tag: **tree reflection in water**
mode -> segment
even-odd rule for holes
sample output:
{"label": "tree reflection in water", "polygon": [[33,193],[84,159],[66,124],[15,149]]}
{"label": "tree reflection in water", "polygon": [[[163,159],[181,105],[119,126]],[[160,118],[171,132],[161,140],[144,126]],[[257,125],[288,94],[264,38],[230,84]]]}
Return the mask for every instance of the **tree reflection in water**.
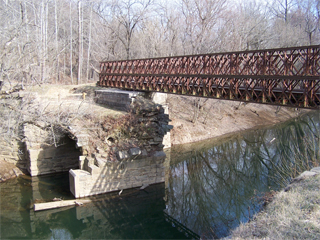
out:
{"label": "tree reflection in water", "polygon": [[228,235],[229,231],[239,225],[239,223],[248,221],[255,213],[261,209],[263,203],[258,201],[263,193],[282,187],[300,172],[311,166],[317,165],[320,158],[319,149],[320,124],[318,111],[308,115],[271,128],[255,130],[243,133],[238,133],[231,137],[197,144],[183,145],[171,148],[170,165],[167,170],[166,197],[167,213],[181,223],[199,235],[202,239],[223,237]]}

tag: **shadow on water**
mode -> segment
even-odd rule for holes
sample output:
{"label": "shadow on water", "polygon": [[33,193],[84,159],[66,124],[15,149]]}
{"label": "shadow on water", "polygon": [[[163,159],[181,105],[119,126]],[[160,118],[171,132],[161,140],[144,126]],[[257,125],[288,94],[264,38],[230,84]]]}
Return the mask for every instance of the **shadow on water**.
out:
{"label": "shadow on water", "polygon": [[[35,200],[46,200],[58,197],[65,199],[73,198],[69,192],[68,174],[55,175],[32,178],[27,177],[10,180],[1,184],[0,239],[183,239],[200,237],[204,239],[220,238],[228,235],[230,230],[238,226],[240,222],[246,222],[258,211],[262,208],[261,198],[265,192],[278,189],[286,184],[297,174],[310,166],[317,165],[320,158],[319,149],[319,133],[320,129],[319,112],[269,128],[238,133],[226,138],[194,144],[174,147],[168,155],[166,170],[166,183],[149,186],[144,190],[134,189],[124,190],[120,196],[117,192],[99,196],[101,200],[79,207],[72,207],[36,212],[32,211],[32,205]],[[91,197],[93,201],[97,197]]]}
{"label": "shadow on water", "polygon": [[320,158],[319,145],[319,112],[314,113],[270,128],[254,130],[236,134],[228,138],[202,142],[198,144],[184,145],[178,146],[171,149],[171,156],[170,165],[167,170],[166,194],[167,200],[167,213],[199,235],[203,239],[221,238],[227,236],[232,228],[236,227],[242,222],[247,222],[257,211],[261,210],[263,203],[263,194],[272,190],[276,190],[288,184],[297,174],[314,166],[318,166]]}

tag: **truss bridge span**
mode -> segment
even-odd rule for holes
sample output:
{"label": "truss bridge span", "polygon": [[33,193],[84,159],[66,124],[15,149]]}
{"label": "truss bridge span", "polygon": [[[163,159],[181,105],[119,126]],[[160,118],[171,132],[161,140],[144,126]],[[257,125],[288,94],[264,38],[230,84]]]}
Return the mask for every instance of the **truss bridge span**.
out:
{"label": "truss bridge span", "polygon": [[260,50],[204,54],[196,55],[140,59],[112,61],[101,62],[98,86],[109,87],[131,90],[163,92],[238,101],[269,104],[318,109],[320,104],[320,45]]}

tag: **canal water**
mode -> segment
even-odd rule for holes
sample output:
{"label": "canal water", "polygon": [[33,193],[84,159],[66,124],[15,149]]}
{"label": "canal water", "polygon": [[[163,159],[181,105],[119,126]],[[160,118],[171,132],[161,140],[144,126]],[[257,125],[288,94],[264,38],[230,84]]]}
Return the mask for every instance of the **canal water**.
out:
{"label": "canal water", "polygon": [[222,138],[191,144],[176,146],[167,154],[165,183],[150,186],[143,190],[136,189],[124,190],[120,196],[118,192],[92,197],[93,202],[79,207],[72,207],[35,212],[31,209],[35,202],[48,201],[56,197],[64,199],[72,199],[69,189],[68,174],[60,174],[38,177],[23,176],[0,184],[1,191],[0,200],[0,239],[198,239],[209,239],[225,237],[242,222],[246,222],[263,207],[264,199],[270,192],[275,191],[284,186],[298,173],[309,167],[319,165],[320,153],[319,147],[320,125],[320,112],[314,112],[309,114],[276,126],[237,133]]}

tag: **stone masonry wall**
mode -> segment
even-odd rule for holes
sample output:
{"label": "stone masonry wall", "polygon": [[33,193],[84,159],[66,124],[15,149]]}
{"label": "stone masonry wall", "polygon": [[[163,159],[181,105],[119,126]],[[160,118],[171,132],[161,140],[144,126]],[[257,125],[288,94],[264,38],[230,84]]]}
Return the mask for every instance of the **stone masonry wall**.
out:
{"label": "stone masonry wall", "polygon": [[77,170],[70,170],[69,174],[70,190],[76,198],[84,197],[108,192],[120,190],[137,187],[145,186],[156,183],[164,182],[164,166],[165,156],[164,152],[157,152],[154,156],[141,159],[136,159],[132,158],[124,160],[120,162],[105,162],[99,166],[92,164],[92,160],[88,159],[84,160],[88,162],[84,164],[89,164],[88,171],[79,169]]}
{"label": "stone masonry wall", "polygon": [[26,144],[28,164],[28,170],[31,176],[43,175],[46,174],[62,172],[68,171],[73,168],[78,168],[78,160],[81,153],[78,148],[76,150],[75,142],[66,136],[59,142],[59,146],[54,146],[46,145],[46,139],[47,135],[45,131],[40,128],[39,127],[27,124],[25,127]]}
{"label": "stone masonry wall", "polygon": [[24,144],[16,140],[12,139],[8,140],[1,138],[0,139],[0,147],[1,145],[0,152],[0,159],[2,159],[8,162],[13,164],[21,169],[26,169],[27,167],[27,163],[25,160],[23,152]]}
{"label": "stone masonry wall", "polygon": [[81,153],[75,148],[74,144],[71,143],[57,148],[53,146],[48,147],[44,149],[29,149],[28,154],[30,161],[29,172],[31,176],[43,175],[46,174],[64,172],[68,171],[73,168],[73,169],[78,167],[78,159]]}
{"label": "stone masonry wall", "polygon": [[[131,116],[134,118],[129,126],[125,125],[122,131],[123,138],[117,138],[119,134],[115,134],[112,129],[108,129],[107,124],[104,128],[107,134],[104,142],[100,142],[100,145],[96,147],[96,152],[88,156],[81,156],[79,159],[79,169],[73,169],[69,171],[70,190],[76,198],[99,194],[131,188],[144,186],[157,183],[164,182],[164,162],[167,155],[162,151],[164,147],[164,137],[173,126],[168,125],[169,120],[169,116],[164,108],[150,99],[147,99],[137,96],[131,105]],[[171,146],[167,138],[166,145]]]}
{"label": "stone masonry wall", "polygon": [[133,98],[137,96],[138,94],[137,92],[125,91],[120,90],[116,89],[106,89],[104,90],[96,90],[95,93],[95,102],[101,104],[105,105],[112,108],[124,111],[126,111],[129,109],[130,105],[132,102]]}
{"label": "stone masonry wall", "polygon": [[[21,121],[21,115],[18,111],[14,111],[15,108],[19,108],[21,101],[19,98],[9,98],[7,99],[0,99],[1,103],[0,106],[0,113],[1,123],[0,130],[2,133],[0,136],[0,160],[13,164],[22,170],[25,170],[27,166],[26,160],[24,156],[24,143],[18,140],[23,138],[23,129],[19,125],[19,121]],[[10,96],[9,94],[4,96]]]}

